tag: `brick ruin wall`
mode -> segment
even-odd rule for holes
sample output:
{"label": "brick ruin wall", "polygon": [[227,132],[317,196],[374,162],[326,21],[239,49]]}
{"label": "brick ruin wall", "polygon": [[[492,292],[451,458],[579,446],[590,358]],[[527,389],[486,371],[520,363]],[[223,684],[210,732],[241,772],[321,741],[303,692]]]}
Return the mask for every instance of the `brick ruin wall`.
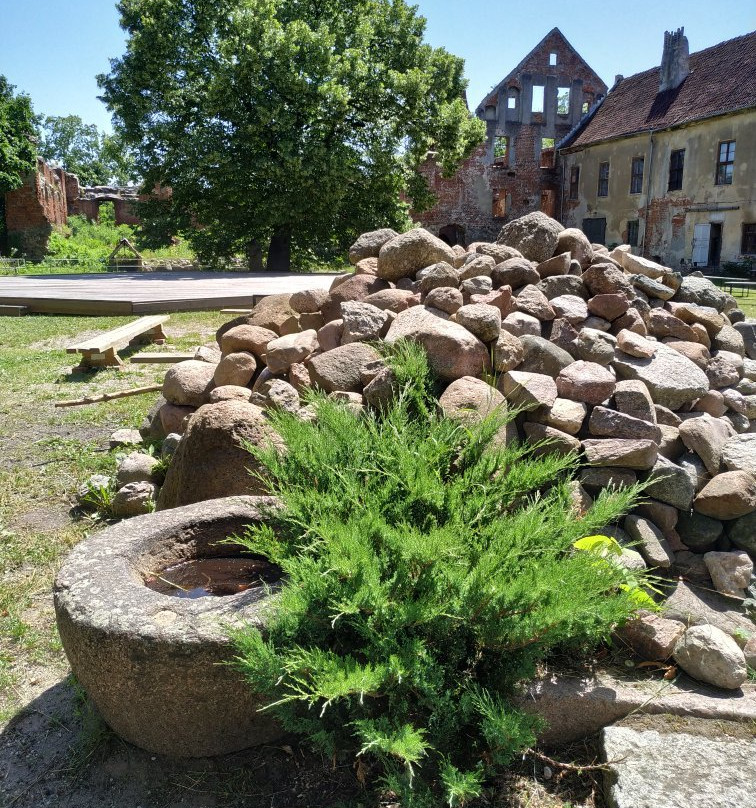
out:
{"label": "brick ruin wall", "polygon": [[40,159],[36,171],[25,178],[21,187],[5,195],[5,217],[8,245],[32,260],[41,260],[45,254],[49,237],[55,227],[64,225],[67,220],[68,210],[69,182],[71,186],[71,193],[78,193],[78,180],[61,169],[51,167]]}
{"label": "brick ruin wall", "polygon": [[[598,97],[606,93],[607,88],[558,32],[553,32],[531,52],[478,109],[479,116],[487,118],[487,139],[451,179],[445,179],[432,157],[420,169],[438,201],[428,212],[413,213],[413,219],[437,235],[456,232],[464,245],[480,240],[494,240],[504,223],[533,211],[542,210],[555,218],[560,218],[561,168],[555,164],[553,153],[541,155],[542,138],[553,138],[556,143],[568,134],[582,117],[584,104],[592,105]],[[532,90],[534,83],[545,84],[544,113],[531,112]],[[494,160],[494,140],[499,134],[509,137],[509,160]],[[557,115],[556,102],[558,88],[570,87],[570,109],[567,115]],[[506,108],[510,90],[518,98],[516,110]],[[489,120],[486,105],[495,110],[495,117]],[[557,65],[549,65],[549,56],[555,53]]]}
{"label": "brick ruin wall", "polygon": [[92,221],[98,221],[100,205],[108,202],[113,204],[115,221],[116,225],[124,224],[134,226],[140,224],[140,219],[135,213],[130,200],[114,195],[110,196],[102,195],[95,198],[79,197],[69,206],[69,215],[83,215]]}
{"label": "brick ruin wall", "polygon": [[436,206],[423,214],[413,213],[413,218],[436,235],[445,228],[456,224],[464,228],[464,240],[469,243],[476,240],[485,241],[494,240],[500,228],[491,215],[493,166],[486,161],[487,147],[482,144],[461,166],[455,175],[448,179],[442,177],[440,166],[431,158],[422,165],[421,171],[437,199]]}
{"label": "brick ruin wall", "polygon": [[113,204],[116,224],[138,225],[140,221],[131,203],[134,197],[123,197],[117,188],[90,189],[81,188],[78,178],[60,168],[53,168],[39,158],[36,172],[27,176],[19,188],[6,194],[4,210],[7,246],[24,257],[33,260],[42,260],[46,254],[49,238],[54,229],[66,224],[70,215],[83,215],[92,221],[98,221],[100,205],[109,202]]}
{"label": "brick ruin wall", "polygon": [[[516,171],[493,163],[487,159],[488,145],[482,144],[462,165],[453,178],[445,179],[437,163],[431,158],[420,169],[437,200],[433,208],[423,213],[412,213],[413,219],[435,234],[445,236],[445,229],[463,233],[461,243],[466,245],[475,241],[495,241],[504,223],[533,211],[542,210],[555,218],[559,218],[560,181],[558,168],[542,169],[535,160],[523,165],[518,165]],[[529,127],[520,134],[516,146],[524,151],[535,148],[535,135]],[[500,211],[505,215],[496,215]]]}

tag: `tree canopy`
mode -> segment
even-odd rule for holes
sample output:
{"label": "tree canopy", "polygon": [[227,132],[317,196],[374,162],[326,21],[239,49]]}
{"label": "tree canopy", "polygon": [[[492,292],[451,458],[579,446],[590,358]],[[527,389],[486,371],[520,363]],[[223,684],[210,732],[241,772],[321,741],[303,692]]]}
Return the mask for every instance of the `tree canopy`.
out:
{"label": "tree canopy", "polygon": [[357,233],[380,226],[406,227],[408,205],[422,210],[432,200],[417,168],[432,148],[447,174],[483,139],[482,123],[468,113],[464,97],[463,60],[423,42],[425,20],[402,0],[120,0],[121,25],[128,34],[126,54],[112,61],[110,75],[98,77],[103,95],[126,142],[134,148],[145,187],[171,186],[171,201],[157,204],[164,219],[180,230],[198,222],[190,235],[199,254],[218,256],[247,251],[250,255],[270,244],[268,268],[287,266],[290,246],[343,249]]}
{"label": "tree canopy", "polygon": [[82,185],[89,186],[106,184],[112,181],[123,184],[129,181],[132,170],[131,161],[118,137],[101,133],[96,125],[84,123],[78,115],[46,116],[41,124],[40,155],[46,160],[62,166],[66,171],[77,175]]}
{"label": "tree canopy", "polygon": [[9,83],[5,77],[0,74],[0,196],[20,186],[24,176],[36,169],[36,140],[35,117],[29,97],[23,94],[14,94],[15,87]]}

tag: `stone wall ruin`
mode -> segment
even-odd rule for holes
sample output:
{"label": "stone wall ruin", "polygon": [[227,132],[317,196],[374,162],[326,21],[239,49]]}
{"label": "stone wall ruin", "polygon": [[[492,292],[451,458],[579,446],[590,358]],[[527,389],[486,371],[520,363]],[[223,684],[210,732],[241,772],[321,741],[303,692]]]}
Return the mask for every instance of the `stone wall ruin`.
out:
{"label": "stone wall ruin", "polygon": [[42,260],[46,253],[49,238],[55,228],[65,225],[70,215],[83,215],[92,221],[99,221],[99,207],[105,203],[113,203],[116,224],[138,225],[140,221],[135,211],[135,204],[138,200],[137,188],[111,186],[81,187],[77,176],[55,167],[38,158],[36,172],[29,174],[19,188],[5,194],[4,203],[5,233],[0,248],[0,253],[13,251],[21,257],[36,261]]}
{"label": "stone wall ruin", "polygon": [[561,177],[555,158],[555,145],[575,127],[583,116],[607,91],[607,86],[582,58],[558,29],[554,28],[491,92],[476,108],[475,114],[487,123],[487,139],[450,179],[443,178],[432,153],[421,169],[438,202],[431,210],[414,215],[415,220],[451,245],[495,240],[503,223],[534,211],[541,211],[554,218],[560,218]]}

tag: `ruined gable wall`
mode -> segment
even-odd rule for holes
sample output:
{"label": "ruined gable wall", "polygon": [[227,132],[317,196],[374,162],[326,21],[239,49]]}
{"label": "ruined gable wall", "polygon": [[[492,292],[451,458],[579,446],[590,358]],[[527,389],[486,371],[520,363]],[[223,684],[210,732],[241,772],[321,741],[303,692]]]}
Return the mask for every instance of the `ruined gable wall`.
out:
{"label": "ruined gable wall", "polygon": [[[558,32],[554,31],[545,38],[495,90],[478,108],[477,114],[487,122],[487,141],[464,163],[454,178],[444,179],[432,158],[425,163],[421,170],[438,200],[433,209],[412,217],[436,234],[445,227],[456,223],[465,229],[465,242],[494,239],[505,222],[536,210],[542,210],[558,218],[561,181],[561,171],[551,155],[542,155],[542,138],[552,138],[558,143],[582,118],[584,102],[591,105],[598,96],[606,93],[606,86],[572,49]],[[544,86],[544,112],[535,114],[531,111],[534,85]],[[561,87],[570,87],[570,99],[567,114],[557,114],[557,95]],[[497,137],[508,137],[508,157],[504,160],[494,158],[494,145]],[[516,100],[515,108],[509,108],[507,100],[511,90]],[[549,65],[551,53],[556,53],[556,65]]]}

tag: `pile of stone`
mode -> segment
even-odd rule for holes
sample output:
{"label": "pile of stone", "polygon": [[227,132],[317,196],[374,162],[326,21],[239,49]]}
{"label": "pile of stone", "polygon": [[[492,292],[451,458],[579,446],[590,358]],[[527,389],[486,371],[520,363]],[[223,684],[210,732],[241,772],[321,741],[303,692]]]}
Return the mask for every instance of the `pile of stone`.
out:
{"label": "pile of stone", "polygon": [[678,583],[670,597],[668,617],[644,616],[625,633],[628,642],[651,658],[673,657],[695,676],[723,687],[739,687],[746,678],[746,661],[756,666],[756,628],[745,612],[754,607],[753,561],[756,556],[756,322],[747,321],[734,300],[696,272],[688,277],[634,254],[626,244],[610,251],[541,213],[533,213],[505,225],[497,242],[451,247],[422,228],[401,234],[385,229],[361,235],[349,253],[355,271],[336,278],[328,292],[314,290],[267,297],[249,314],[221,326],[214,346],[167,371],[163,393],[141,430],[145,437],[180,441],[157,501],[158,510],[227,495],[262,493],[255,465],[242,443],[280,442],[266,419],[267,408],[283,408],[309,419],[315,415],[299,398],[311,385],[356,408],[381,406],[393,393],[393,378],[373,344],[408,339],[424,345],[434,372],[447,385],[439,404],[450,416],[466,418],[512,404],[522,411],[506,437],[548,443],[548,451],[581,453],[583,464],[575,490],[575,508],[584,509],[602,488],[650,480],[643,503],[619,525],[606,528],[624,547],[623,564],[657,569]]}

